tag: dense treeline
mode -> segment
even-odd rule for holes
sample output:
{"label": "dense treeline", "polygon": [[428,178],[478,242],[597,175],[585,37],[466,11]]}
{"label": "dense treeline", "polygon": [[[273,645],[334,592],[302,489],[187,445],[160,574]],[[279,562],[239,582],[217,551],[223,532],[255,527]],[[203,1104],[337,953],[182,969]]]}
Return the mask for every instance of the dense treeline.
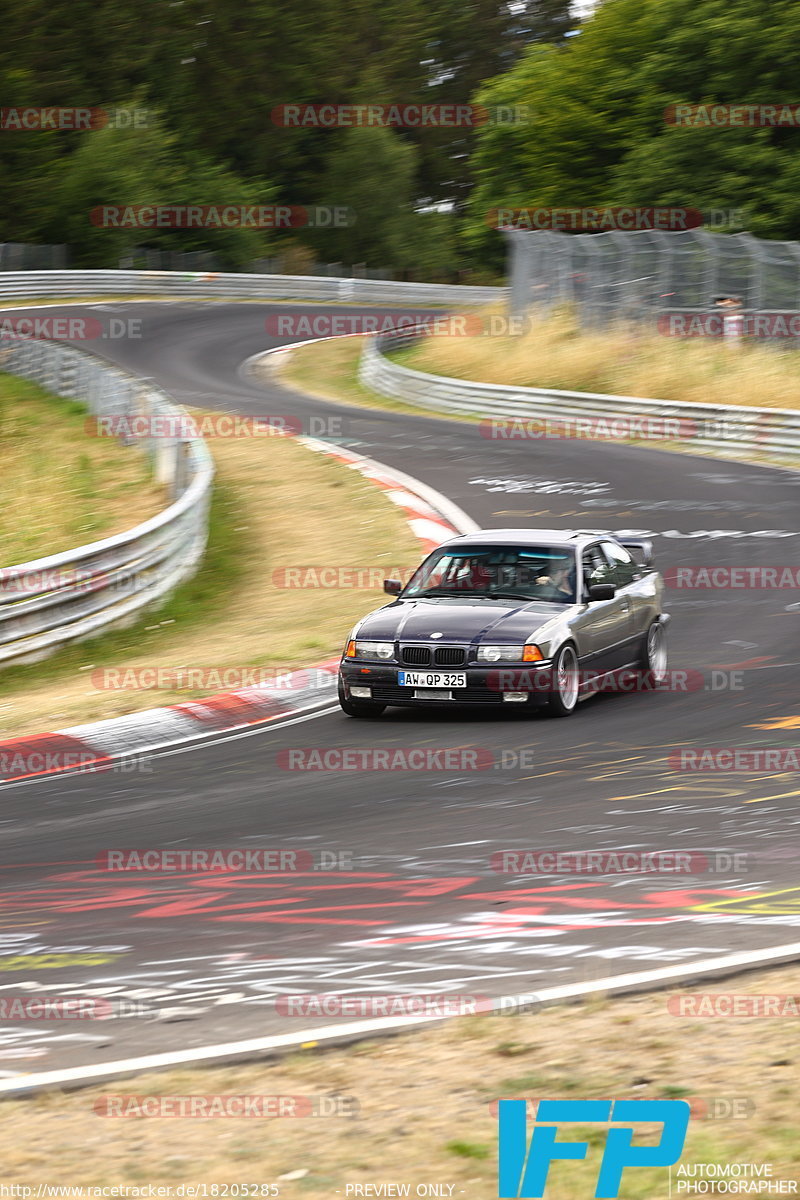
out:
{"label": "dense treeline", "polygon": [[[800,8],[791,0],[755,6],[745,0],[605,0],[582,25],[570,16],[569,0],[391,0],[305,1],[301,6],[277,0],[151,0],[143,5],[124,0],[29,0],[6,11],[0,50],[0,93],[3,106],[74,106],[147,111],[146,127],[79,132],[0,132],[0,241],[69,243],[75,264],[112,265],[133,246],[216,251],[227,266],[293,248],[296,256],[381,266],[429,278],[479,277],[502,263],[501,239],[486,224],[485,211],[498,206],[684,205],[744,211],[747,226],[762,236],[800,238],[799,130],[792,128],[685,128],[666,125],[663,112],[671,102],[794,102],[800,52]],[[349,205],[358,217],[351,227],[259,231],[99,229],[90,223],[89,212],[102,204],[223,204]],[[286,104],[464,104],[472,100],[490,108],[527,106],[528,120],[469,128],[373,129],[282,128],[272,120],[273,109]]]}
{"label": "dense treeline", "polygon": [[[533,47],[510,71],[492,80],[478,95],[485,105],[525,101],[536,115],[531,123],[508,130],[487,129],[481,134],[472,162],[476,183],[470,201],[469,237],[474,247],[494,248],[483,217],[493,206],[682,205],[702,211],[730,210],[734,216],[731,231],[742,227],[763,238],[800,239],[800,7],[795,0],[772,0],[763,7],[746,0],[608,0],[566,48]],[[743,110],[730,116],[741,125],[714,124],[726,116],[713,112],[713,106],[772,106],[785,126],[754,128]],[[707,106],[682,125],[670,124],[666,111],[674,104]]]}

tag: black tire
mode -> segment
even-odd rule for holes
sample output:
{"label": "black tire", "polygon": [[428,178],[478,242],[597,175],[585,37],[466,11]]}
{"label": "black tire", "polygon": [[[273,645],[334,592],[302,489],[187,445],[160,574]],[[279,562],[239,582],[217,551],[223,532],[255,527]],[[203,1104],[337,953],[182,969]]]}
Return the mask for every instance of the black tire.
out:
{"label": "black tire", "polygon": [[660,621],[653,621],[650,626],[644,638],[639,660],[639,665],[644,677],[643,682],[649,687],[654,687],[662,683],[667,678],[667,644],[665,628]]}
{"label": "black tire", "polygon": [[[557,717],[571,716],[577,706],[579,693],[578,662],[576,651],[572,643],[566,643],[558,652],[553,663],[551,695],[547,707],[548,716]],[[574,676],[574,683],[566,687],[566,675]]]}
{"label": "black tire", "polygon": [[345,695],[341,679],[338,684],[338,698],[340,706],[343,712],[350,717],[368,719],[378,717],[383,713],[386,705],[371,701],[356,701],[348,699]]}

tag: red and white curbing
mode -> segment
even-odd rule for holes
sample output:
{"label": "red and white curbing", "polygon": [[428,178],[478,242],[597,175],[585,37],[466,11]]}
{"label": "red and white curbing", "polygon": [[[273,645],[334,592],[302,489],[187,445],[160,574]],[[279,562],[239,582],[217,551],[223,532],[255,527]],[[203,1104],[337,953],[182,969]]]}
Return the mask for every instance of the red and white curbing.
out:
{"label": "red and white curbing", "polygon": [[[55,731],[0,741],[0,785],[48,775],[108,769],[118,760],[299,714],[331,702],[335,698],[338,657],[286,676],[281,687],[262,685],[214,694],[203,698]],[[478,526],[454,504],[423,483],[354,452],[310,438],[299,438],[308,448],[330,456],[356,470],[380,488],[391,502],[401,507],[425,554],[455,534],[474,531]]]}
{"label": "red and white curbing", "polygon": [[478,530],[477,524],[452,502],[422,482],[350,450],[308,437],[297,439],[310,449],[327,454],[362,474],[383,491],[390,501],[404,510],[409,525],[427,553],[455,534]]}

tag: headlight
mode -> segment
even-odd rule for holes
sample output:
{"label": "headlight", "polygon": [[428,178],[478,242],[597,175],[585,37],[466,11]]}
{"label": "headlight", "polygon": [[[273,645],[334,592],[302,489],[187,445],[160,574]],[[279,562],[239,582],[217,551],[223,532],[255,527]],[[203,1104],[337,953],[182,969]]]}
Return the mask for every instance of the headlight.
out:
{"label": "headlight", "polygon": [[544,657],[538,647],[530,644],[509,646],[497,645],[484,645],[478,647],[477,656],[478,661],[490,662],[511,661],[536,662],[542,661]]}
{"label": "headlight", "polygon": [[355,640],[355,655],[348,654],[348,656],[370,659],[391,659],[394,655],[394,644],[391,642],[384,642]]}
{"label": "headlight", "polygon": [[483,645],[478,647],[477,655],[478,661],[498,662],[501,661],[522,661],[524,649],[522,645]]}

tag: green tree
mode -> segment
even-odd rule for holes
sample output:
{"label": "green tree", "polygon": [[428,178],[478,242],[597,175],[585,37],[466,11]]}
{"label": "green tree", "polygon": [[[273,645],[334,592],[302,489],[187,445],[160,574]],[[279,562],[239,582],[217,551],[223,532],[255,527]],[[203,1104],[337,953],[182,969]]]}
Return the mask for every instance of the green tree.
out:
{"label": "green tree", "polygon": [[87,136],[66,162],[55,190],[51,222],[43,231],[48,240],[66,240],[71,244],[75,265],[91,267],[115,265],[120,256],[139,246],[185,251],[205,250],[217,252],[224,266],[236,267],[267,253],[272,240],[268,234],[249,227],[233,230],[105,227],[92,222],[91,213],[101,206],[174,205],[261,205],[273,202],[274,191],[265,183],[243,180],[196,152],[187,160],[177,136],[151,113],[147,129],[104,129]]}
{"label": "green tree", "polygon": [[344,264],[364,263],[374,267],[385,266],[397,271],[412,271],[421,267],[434,274],[445,274],[455,266],[451,229],[452,221],[448,214],[415,212],[416,150],[412,144],[385,127],[346,130],[338,139],[324,178],[322,200],[328,204],[350,207],[355,215],[354,224],[316,237],[321,252]]}
{"label": "green tree", "polygon": [[482,127],[473,161],[476,183],[471,199],[467,236],[474,253],[501,255],[500,239],[487,231],[486,212],[497,207],[552,206],[576,207],[622,204],[744,209],[753,233],[787,238],[800,237],[800,206],[797,195],[799,133],[792,129],[679,129],[666,123],[665,109],[676,102],[752,103],[794,99],[800,61],[800,11],[793,0],[775,0],[767,7],[755,7],[743,0],[606,0],[577,36],[558,48],[533,46],[511,70],[492,80],[477,96],[483,104],[528,104],[531,122],[511,128]]}

